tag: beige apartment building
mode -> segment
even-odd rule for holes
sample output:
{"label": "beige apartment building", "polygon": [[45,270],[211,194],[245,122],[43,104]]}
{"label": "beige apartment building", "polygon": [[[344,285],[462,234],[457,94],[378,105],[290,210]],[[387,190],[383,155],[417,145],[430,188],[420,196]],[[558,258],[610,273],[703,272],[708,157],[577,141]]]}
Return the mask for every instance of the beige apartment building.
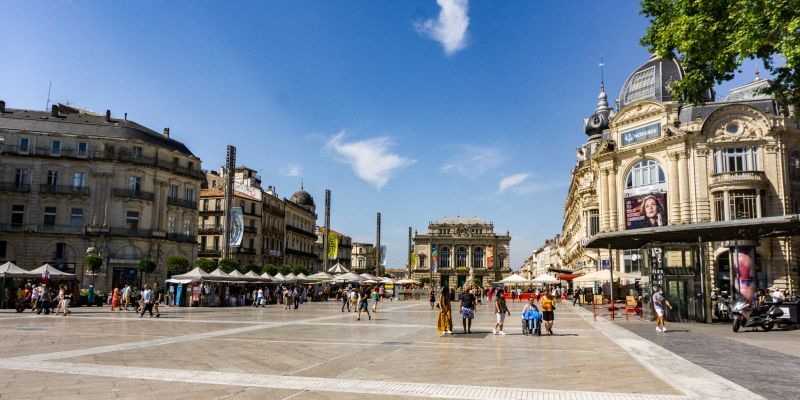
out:
{"label": "beige apartment building", "polygon": [[[331,233],[337,234],[338,240],[337,255],[336,259],[329,259],[328,264],[328,269],[337,263],[350,270],[352,269],[352,261],[353,245],[352,238],[340,232],[331,229]],[[324,237],[325,227],[317,227],[317,236],[318,238],[316,243],[319,250],[319,258],[322,260],[324,249],[323,243]]]}
{"label": "beige apartment building", "polygon": [[359,274],[364,273],[368,273],[374,275],[376,272],[376,264],[375,259],[376,253],[374,244],[369,243],[353,242],[352,245],[352,266],[351,270],[355,273]]}
{"label": "beige apartment building", "polygon": [[756,288],[776,286],[796,291],[800,242],[797,238],[797,215],[800,211],[800,128],[795,113],[760,91],[770,83],[762,78],[732,90],[725,98],[717,99],[710,89],[704,105],[686,104],[672,98],[669,85],[685,74],[677,60],[653,57],[633,72],[623,86],[615,110],[609,106],[603,84],[594,113],[583,123],[588,140],[580,147],[564,207],[564,223],[558,244],[561,261],[566,268],[587,272],[602,268],[613,268],[622,278],[622,290],[643,289],[647,294],[655,284],[664,286],[672,303],[678,305],[674,320],[709,320],[710,291],[719,289],[747,296]]}
{"label": "beige apartment building", "polygon": [[[162,280],[167,274],[164,265],[166,258],[176,255],[185,256],[192,264],[196,257],[197,196],[203,179],[200,160],[182,143],[171,137],[168,127],[159,133],[127,119],[112,116],[110,111],[100,114],[60,104],[53,106],[50,112],[7,108],[0,100],[0,253],[0,260],[9,260],[28,270],[48,263],[77,276],[84,287],[93,279],[99,291],[129,283],[138,286],[140,281],[136,265],[141,258],[156,260],[157,268],[147,279]],[[104,259],[104,267],[95,277],[88,276],[82,265],[88,248],[95,248]]]}
{"label": "beige apartment building", "polygon": [[284,199],[285,209],[285,225],[286,229],[284,264],[292,266],[304,266],[312,273],[320,272],[322,261],[319,257],[319,247],[317,243],[316,225],[317,217],[315,204],[312,196],[302,188],[293,194],[290,199]]}
{"label": "beige apartment building", "polygon": [[285,219],[285,206],[284,201],[277,196],[276,190],[273,186],[269,186],[267,190],[263,193],[262,212],[263,219],[262,230],[262,251],[264,264],[279,265],[283,265],[284,257],[284,247],[286,230]]}

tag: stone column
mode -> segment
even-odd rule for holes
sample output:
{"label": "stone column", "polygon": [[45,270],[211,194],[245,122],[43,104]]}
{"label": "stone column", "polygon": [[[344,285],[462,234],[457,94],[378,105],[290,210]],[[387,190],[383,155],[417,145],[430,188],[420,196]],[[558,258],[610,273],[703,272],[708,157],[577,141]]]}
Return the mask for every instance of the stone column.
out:
{"label": "stone column", "polygon": [[600,189],[599,197],[600,209],[600,219],[601,231],[608,231],[609,222],[608,191],[608,170],[602,170],[601,172],[599,189]]}
{"label": "stone column", "polygon": [[681,219],[680,197],[678,163],[678,153],[672,153],[668,155],[669,168],[669,172],[667,184],[668,188],[668,197],[670,205],[668,212],[669,219],[668,220],[668,224],[678,223]]}
{"label": "stone column", "polygon": [[731,220],[730,209],[729,205],[730,203],[729,191],[725,189],[723,198],[724,203],[723,207],[724,219],[727,221]]}
{"label": "stone column", "polygon": [[608,171],[608,179],[607,183],[608,191],[608,201],[609,219],[610,217],[609,226],[610,230],[615,231],[619,229],[618,212],[617,182],[616,166],[612,166]]}
{"label": "stone column", "polygon": [[[109,227],[108,215],[109,211],[109,207],[111,206],[113,186],[112,180],[113,176],[109,174],[103,174],[102,180],[103,184],[103,199],[104,197],[102,224],[105,227]],[[123,222],[126,214],[126,211],[123,209]]]}
{"label": "stone column", "polygon": [[687,161],[688,156],[686,151],[681,151],[679,154],[679,159],[678,166],[680,177],[680,191],[681,213],[681,223],[691,223],[691,212],[690,201],[688,164]]}

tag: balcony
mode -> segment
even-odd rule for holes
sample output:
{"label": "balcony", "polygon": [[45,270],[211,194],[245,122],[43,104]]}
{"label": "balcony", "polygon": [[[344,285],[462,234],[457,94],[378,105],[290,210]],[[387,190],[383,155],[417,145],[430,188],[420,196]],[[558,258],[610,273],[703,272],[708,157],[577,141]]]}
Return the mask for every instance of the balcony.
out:
{"label": "balcony", "polygon": [[251,255],[255,255],[255,249],[249,248],[239,248],[237,252],[238,254]]}
{"label": "balcony", "polygon": [[730,186],[748,188],[752,188],[764,186],[768,183],[764,172],[760,171],[740,171],[736,172],[728,172],[713,174],[711,176],[711,181],[708,188],[715,188],[723,186]]}
{"label": "balcony", "polygon": [[198,227],[198,234],[204,235],[205,234],[221,234],[223,230],[223,226],[221,225],[202,225]]}
{"label": "balcony", "polygon": [[59,225],[38,225],[37,232],[46,233],[71,234],[84,234],[84,226]]}
{"label": "balcony", "polygon": [[202,210],[199,210],[200,215],[221,215],[225,212],[221,209],[217,210],[213,209],[205,210],[200,209]]}
{"label": "balcony", "polygon": [[26,193],[30,192],[30,184],[19,183],[11,182],[0,182],[0,191],[7,192],[13,192]]}
{"label": "balcony", "polygon": [[170,205],[196,210],[198,207],[198,203],[187,199],[181,199],[174,197],[168,197],[166,202]]}
{"label": "balcony", "polygon": [[40,193],[45,194],[62,194],[84,196],[89,195],[89,188],[84,186],[85,187],[80,187],[65,185],[59,185],[42,184],[40,187]]}
{"label": "balcony", "polygon": [[221,257],[221,250],[217,249],[199,249],[198,252],[198,257],[203,257],[207,258],[214,257]]}
{"label": "balcony", "polygon": [[154,231],[145,229],[133,228],[109,228],[109,234],[119,236],[142,237],[151,237]]}
{"label": "balcony", "polygon": [[154,201],[154,194],[151,192],[146,192],[139,190],[130,189],[114,188],[112,194],[116,197],[120,197],[137,199],[149,201]]}
{"label": "balcony", "polygon": [[246,233],[256,234],[257,232],[257,227],[245,226],[243,230],[244,230],[245,234]]}
{"label": "balcony", "polygon": [[175,241],[185,243],[194,243],[197,241],[197,237],[193,235],[189,235],[176,233],[167,233],[167,237],[166,235],[167,240]]}
{"label": "balcony", "polygon": [[10,224],[0,224],[0,232],[19,233],[29,232],[33,232],[37,229],[35,224],[18,224],[12,223]]}

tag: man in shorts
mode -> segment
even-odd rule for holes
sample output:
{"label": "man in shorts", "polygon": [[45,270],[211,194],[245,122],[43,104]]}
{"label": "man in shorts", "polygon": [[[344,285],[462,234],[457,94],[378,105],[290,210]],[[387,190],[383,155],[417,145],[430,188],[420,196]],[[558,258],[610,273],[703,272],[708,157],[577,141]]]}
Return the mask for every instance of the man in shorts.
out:
{"label": "man in shorts", "polygon": [[356,320],[360,320],[362,311],[366,312],[371,321],[371,315],[368,308],[368,300],[370,296],[370,292],[368,288],[362,288],[358,293],[358,303],[357,316]]}
{"label": "man in shorts", "polygon": [[464,288],[462,294],[461,300],[461,304],[462,324],[464,329],[464,333],[471,333],[471,323],[474,318],[475,314],[475,304],[476,300],[474,295]]}
{"label": "man in shorts", "polygon": [[657,325],[656,332],[667,332],[664,321],[665,307],[670,309],[672,309],[671,305],[666,299],[663,294],[663,287],[658,286],[656,292],[652,295],[653,305],[657,317],[656,320]]}
{"label": "man in shorts", "polygon": [[502,295],[503,291],[499,291],[495,299],[495,303],[496,325],[494,330],[493,328],[493,334],[498,335],[507,335],[503,330],[504,321],[506,314],[510,316],[510,311],[509,311],[505,300]]}

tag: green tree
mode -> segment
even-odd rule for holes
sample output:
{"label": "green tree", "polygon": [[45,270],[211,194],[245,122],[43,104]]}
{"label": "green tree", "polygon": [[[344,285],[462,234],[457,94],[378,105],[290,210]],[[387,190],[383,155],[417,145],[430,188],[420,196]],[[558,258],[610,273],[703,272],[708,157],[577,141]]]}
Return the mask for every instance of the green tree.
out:
{"label": "green tree", "polygon": [[286,275],[287,275],[292,272],[292,267],[287,265],[282,265],[278,267],[278,272],[285,276]]}
{"label": "green tree", "polygon": [[259,267],[256,265],[252,264],[248,264],[248,265],[244,267],[244,271],[242,272],[246,273],[252,271],[258,273],[261,269],[261,267]]}
{"label": "green tree", "polygon": [[303,266],[293,266],[290,271],[296,275],[298,275],[301,273],[306,274],[304,275],[309,275],[309,272],[307,267]]}
{"label": "green tree", "polygon": [[94,284],[94,275],[99,272],[102,267],[103,263],[103,257],[97,254],[90,254],[85,256],[84,261],[84,265],[86,269],[91,273],[91,283]]}
{"label": "green tree", "polygon": [[272,276],[276,275],[278,272],[278,267],[269,263],[262,268],[262,273],[266,272],[268,274]]}
{"label": "green tree", "polygon": [[649,18],[650,24],[640,42],[651,51],[662,56],[675,56],[681,62],[685,70],[685,78],[672,84],[672,88],[677,97],[696,104],[703,102],[706,91],[714,85],[732,79],[745,59],[759,59],[765,69],[773,75],[772,84],[766,91],[775,96],[780,103],[800,106],[800,5],[797,0],[707,0],[642,0],[641,13]]}
{"label": "green tree", "polygon": [[137,267],[142,274],[141,278],[143,283],[146,283],[146,274],[154,272],[157,266],[156,262],[154,260],[147,258],[143,258],[138,261]]}
{"label": "green tree", "polygon": [[219,261],[219,267],[223,272],[228,273],[229,273],[239,268],[239,264],[238,260],[231,258],[224,258]]}
{"label": "green tree", "polygon": [[216,269],[218,265],[217,260],[204,258],[199,258],[195,263],[195,267],[198,267],[205,272],[209,273]]}
{"label": "green tree", "polygon": [[186,272],[189,268],[189,264],[188,259],[184,256],[171,256],[166,259],[165,264],[168,271],[173,274],[180,274]]}

